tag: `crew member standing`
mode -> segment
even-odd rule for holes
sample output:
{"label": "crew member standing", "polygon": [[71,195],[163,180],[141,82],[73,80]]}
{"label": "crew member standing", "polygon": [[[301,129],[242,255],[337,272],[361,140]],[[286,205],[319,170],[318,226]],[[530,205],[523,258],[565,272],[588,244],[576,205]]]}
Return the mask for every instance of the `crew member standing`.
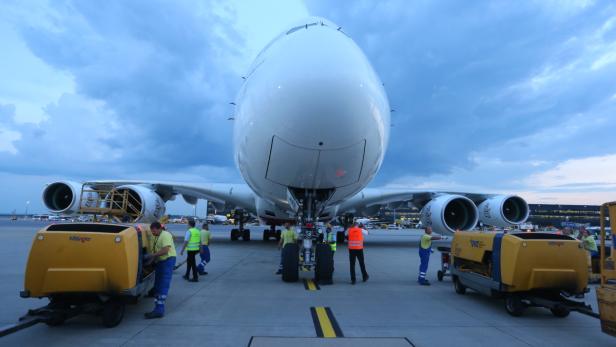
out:
{"label": "crew member standing", "polygon": [[[334,260],[334,256],[337,249],[336,237],[336,233],[334,232],[333,231],[331,224],[328,223],[326,227],[325,240],[330,246],[331,249],[333,253],[332,260],[333,261]],[[334,264],[332,264],[332,269],[334,266]]]}
{"label": "crew member standing", "polygon": [[290,222],[289,224],[288,222],[284,224],[284,229],[281,234],[281,236],[278,247],[281,252],[281,258],[278,271],[275,273],[278,275],[282,274],[283,265],[282,260],[282,249],[283,251],[285,245],[291,243],[295,243],[297,239],[295,232],[291,227]]}
{"label": "crew member standing", "polygon": [[[186,272],[183,278],[191,282],[198,282],[198,271],[196,261],[196,255],[200,252],[201,238],[201,231],[195,227],[195,222],[192,218],[188,222],[189,228],[185,235],[184,243],[180,254],[183,255],[185,250],[187,251],[187,263]],[[193,278],[189,280],[189,273],[192,271]]]}
{"label": "crew member standing", "polygon": [[419,285],[430,285],[430,282],[426,278],[426,272],[428,268],[429,260],[432,249],[431,250],[432,241],[441,239],[441,236],[432,236],[432,228],[429,226],[425,227],[425,233],[421,237],[419,251],[420,263],[418,281]]}
{"label": "crew member standing", "polygon": [[370,278],[367,272],[365,267],[363,247],[363,239],[364,234],[367,235],[367,231],[363,229],[361,224],[353,223],[352,227],[348,229],[348,246],[350,266],[351,283],[354,285],[356,282],[355,265],[356,259],[358,260],[362,274],[363,280],[365,282]]}
{"label": "crew member standing", "polygon": [[206,264],[210,262],[210,254],[209,245],[211,238],[211,234],[209,230],[209,225],[207,223],[203,223],[201,232],[200,233],[200,238],[201,244],[200,255],[201,261],[198,265],[198,271],[200,275],[206,275],[209,273],[205,271]]}
{"label": "crew member standing", "polygon": [[159,318],[164,316],[164,306],[169,290],[173,272],[176,261],[176,252],[173,240],[173,236],[167,231],[163,230],[160,222],[155,222],[150,225],[150,230],[153,236],[152,245],[152,254],[148,255],[148,258],[156,262],[155,269],[155,282],[154,287],[155,305],[154,310],[145,314],[145,319]]}

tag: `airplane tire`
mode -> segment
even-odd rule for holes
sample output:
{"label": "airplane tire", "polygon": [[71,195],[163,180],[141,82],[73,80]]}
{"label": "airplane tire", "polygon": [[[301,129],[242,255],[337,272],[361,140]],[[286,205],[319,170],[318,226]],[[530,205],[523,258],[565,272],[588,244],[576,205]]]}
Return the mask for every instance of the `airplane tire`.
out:
{"label": "airplane tire", "polygon": [[299,246],[295,243],[292,243],[285,245],[282,251],[282,262],[283,266],[282,271],[282,280],[285,282],[297,282],[299,278]]}
{"label": "airplane tire", "polygon": [[244,229],[242,237],[243,241],[250,241],[250,229]]}
{"label": "airplane tire", "polygon": [[344,232],[340,232],[339,230],[336,235],[336,243],[339,244],[343,244],[345,239],[345,235]]}
{"label": "airplane tire", "polygon": [[333,284],[333,253],[330,245],[326,244],[316,244],[316,256],[315,277],[315,281],[321,284]]}
{"label": "airplane tire", "polygon": [[237,229],[232,229],[231,232],[231,241],[237,241],[239,237],[239,230]]}

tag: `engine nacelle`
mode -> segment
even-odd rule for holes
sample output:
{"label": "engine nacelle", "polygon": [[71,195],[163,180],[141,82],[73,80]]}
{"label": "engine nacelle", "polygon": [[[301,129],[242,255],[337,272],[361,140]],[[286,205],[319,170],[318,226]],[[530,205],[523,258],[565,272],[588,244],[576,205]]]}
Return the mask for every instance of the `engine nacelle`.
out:
{"label": "engine nacelle", "polygon": [[499,195],[487,199],[478,206],[480,221],[484,224],[499,227],[508,227],[514,225],[518,225],[525,222],[529,215],[529,207],[525,200],[517,196],[511,195]]}
{"label": "engine nacelle", "polygon": [[78,212],[81,204],[81,200],[83,197],[85,206],[89,206],[96,201],[96,194],[91,192],[85,192],[82,197],[82,187],[88,191],[89,187],[83,187],[82,183],[70,181],[59,181],[48,184],[43,191],[42,198],[44,204],[49,211],[53,213],[61,213],[70,214]]}
{"label": "engine nacelle", "polygon": [[123,203],[122,198],[124,192],[128,191],[128,202],[127,207],[131,215],[138,213],[140,216],[137,221],[142,222],[151,222],[159,220],[165,213],[166,209],[164,200],[154,191],[144,186],[136,185],[123,185],[115,188],[114,201],[110,201],[109,197],[105,200],[108,200],[107,204],[113,203],[114,205],[119,206]]}
{"label": "engine nacelle", "polygon": [[457,230],[465,231],[473,229],[476,225],[478,221],[478,215],[477,208],[472,200],[464,196],[458,195],[442,195],[433,199],[425,205],[421,211],[420,216],[421,222],[423,226],[431,226],[434,231],[440,234],[452,234]]}

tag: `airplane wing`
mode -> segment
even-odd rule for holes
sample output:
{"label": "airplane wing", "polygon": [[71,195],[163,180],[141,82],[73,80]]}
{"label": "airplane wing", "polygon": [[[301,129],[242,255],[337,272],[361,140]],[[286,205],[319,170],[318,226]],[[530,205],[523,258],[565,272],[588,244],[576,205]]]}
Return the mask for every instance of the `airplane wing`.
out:
{"label": "airplane wing", "polygon": [[479,220],[484,224],[502,227],[517,225],[525,222],[529,214],[528,204],[520,197],[513,195],[483,194],[442,191],[424,191],[408,189],[366,188],[339,206],[338,213],[352,213],[360,215],[374,215],[383,206],[413,206],[421,210],[421,220],[423,225],[433,226],[438,232],[452,233],[456,230],[469,230],[475,227]]}
{"label": "airplane wing", "polygon": [[98,190],[110,190],[117,187],[131,185],[143,186],[158,194],[165,202],[174,199],[176,195],[181,195],[186,202],[190,204],[195,204],[198,199],[206,199],[216,204],[231,204],[242,208],[254,213],[256,213],[255,195],[247,185],[243,184],[229,184],[215,183],[203,184],[149,181],[136,181],[128,180],[124,181],[106,180],[99,181],[85,182],[83,186],[88,186]]}

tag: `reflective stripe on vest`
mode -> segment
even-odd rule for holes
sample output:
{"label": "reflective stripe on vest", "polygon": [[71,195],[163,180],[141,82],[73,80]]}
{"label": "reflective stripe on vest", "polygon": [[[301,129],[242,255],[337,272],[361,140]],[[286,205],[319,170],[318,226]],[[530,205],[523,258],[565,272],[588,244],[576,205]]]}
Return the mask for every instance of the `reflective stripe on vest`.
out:
{"label": "reflective stripe on vest", "polygon": [[189,228],[190,236],[189,241],[186,249],[189,251],[199,251],[200,249],[201,238],[200,237],[200,230],[195,228],[191,228],[190,230]]}
{"label": "reflective stripe on vest", "polygon": [[363,249],[363,236],[362,229],[358,228],[350,228],[348,231],[348,249]]}
{"label": "reflective stripe on vest", "polygon": [[327,235],[327,242],[330,244],[331,250],[335,252],[337,248],[337,246],[335,234],[333,231],[330,231]]}

